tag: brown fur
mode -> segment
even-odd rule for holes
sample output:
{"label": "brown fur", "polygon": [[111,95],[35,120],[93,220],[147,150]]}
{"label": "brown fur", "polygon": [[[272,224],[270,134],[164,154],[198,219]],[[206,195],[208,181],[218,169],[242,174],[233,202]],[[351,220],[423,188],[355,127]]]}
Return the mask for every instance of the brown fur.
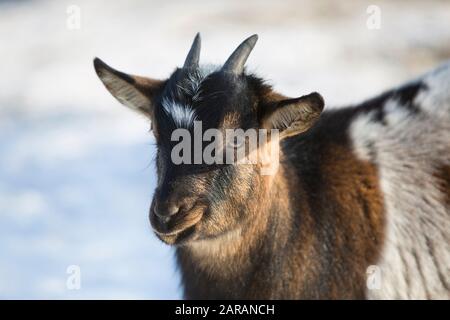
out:
{"label": "brown fur", "polygon": [[[218,71],[209,75],[201,82],[200,97],[182,89],[192,69],[178,69],[164,82],[147,81],[118,72],[96,60],[96,69],[106,86],[122,103],[140,110],[152,119],[158,146],[157,164],[158,182],[150,210],[150,221],[158,237],[165,242],[175,246],[186,299],[313,299],[364,298],[366,290],[366,268],[377,261],[383,240],[384,208],[375,165],[356,159],[347,132],[352,119],[358,112],[368,112],[381,103],[377,100],[360,107],[326,112],[320,116],[325,102],[317,92],[297,98],[287,98],[275,92],[256,76]],[[171,147],[170,138],[175,126],[169,112],[163,110],[163,101],[173,101],[180,105],[194,108],[196,115],[206,127],[224,130],[228,128],[279,129],[282,140],[280,146],[280,164],[276,174],[269,176],[262,175],[260,165],[235,164],[231,165],[175,165],[169,158]]]}
{"label": "brown fur", "polygon": [[[330,141],[322,155],[322,161],[318,167],[321,188],[311,193],[297,170],[286,158],[282,158],[282,166],[275,177],[260,176],[253,185],[253,193],[246,208],[249,219],[241,223],[238,229],[216,239],[194,242],[178,248],[177,255],[182,268],[187,298],[317,298],[365,298],[366,268],[376,262],[383,239],[384,220],[382,199],[375,165],[356,159],[349,148]],[[235,204],[228,202],[226,210],[236,210]],[[239,188],[239,182],[232,187]],[[245,194],[245,189],[238,193]]]}

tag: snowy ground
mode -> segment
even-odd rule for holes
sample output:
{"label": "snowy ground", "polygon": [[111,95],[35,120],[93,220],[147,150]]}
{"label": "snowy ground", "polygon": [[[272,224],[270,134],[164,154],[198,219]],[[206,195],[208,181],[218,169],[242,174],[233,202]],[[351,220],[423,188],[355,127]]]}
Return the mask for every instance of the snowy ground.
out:
{"label": "snowy ground", "polygon": [[[180,298],[179,279],[174,266],[172,251],[151,234],[147,214],[155,181],[152,138],[147,121],[122,107],[108,94],[96,77],[92,67],[92,57],[99,56],[114,67],[128,72],[162,78],[182,63],[195,33],[201,30],[203,41],[202,61],[220,63],[248,34],[259,33],[260,39],[248,62],[249,68],[270,79],[277,89],[288,95],[297,96],[314,90],[322,93],[328,105],[339,105],[358,101],[424,72],[450,57],[450,2],[440,1],[316,1],[214,1],[70,1],[0,1],[0,298]],[[81,290],[68,290],[66,270],[71,264],[81,267]],[[377,5],[381,10],[381,30],[369,30],[366,26],[368,5]],[[67,28],[68,8],[72,5],[80,9],[81,29]]]}

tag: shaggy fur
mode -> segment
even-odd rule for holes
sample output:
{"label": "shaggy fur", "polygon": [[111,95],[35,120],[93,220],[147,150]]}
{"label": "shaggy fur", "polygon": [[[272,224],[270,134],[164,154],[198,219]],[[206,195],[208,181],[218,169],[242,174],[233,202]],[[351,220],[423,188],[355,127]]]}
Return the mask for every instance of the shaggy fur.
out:
{"label": "shaggy fur", "polygon": [[[355,106],[321,112],[324,104],[320,95],[315,93],[297,98],[288,98],[275,92],[258,77],[248,74],[234,74],[217,68],[209,69],[186,68],[176,69],[169,79],[161,81],[122,74],[96,59],[95,64],[97,73],[111,93],[121,102],[146,114],[152,121],[158,148],[157,162],[158,182],[150,210],[150,221],[157,236],[164,242],[175,246],[185,297],[191,299],[316,299],[449,298],[450,258],[450,66],[446,65],[412,82]],[[171,133],[180,126],[191,130],[193,119],[201,121],[204,128],[280,129],[280,166],[274,175],[262,175],[260,165],[174,165],[170,160]],[[379,269],[379,287],[367,287],[367,272]]]}

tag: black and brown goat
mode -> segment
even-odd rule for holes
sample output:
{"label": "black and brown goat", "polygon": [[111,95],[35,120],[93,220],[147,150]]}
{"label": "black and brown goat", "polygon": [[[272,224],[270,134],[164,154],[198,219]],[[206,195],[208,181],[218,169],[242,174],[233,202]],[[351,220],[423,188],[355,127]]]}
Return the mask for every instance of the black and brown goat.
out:
{"label": "black and brown goat", "polygon": [[[222,67],[206,68],[199,66],[200,38],[197,34],[183,67],[175,70],[169,79],[161,81],[121,73],[111,68],[98,59],[94,61],[96,72],[107,88],[120,102],[147,115],[151,120],[158,147],[157,161],[158,183],[150,210],[150,220],[155,233],[162,241],[176,246],[176,256],[181,272],[185,297],[190,299],[243,298],[249,299],[388,298],[449,298],[450,258],[450,65],[446,65],[410,83],[385,93],[358,106],[322,111],[325,102],[317,92],[297,98],[288,98],[275,92],[263,80],[244,71],[244,65],[257,40],[256,36],[249,37],[233,53]],[[261,175],[261,165],[199,164],[175,164],[171,161],[172,133],[181,126],[191,131],[194,120],[202,122],[204,128],[229,129],[278,129],[280,138],[279,168],[274,175]],[[368,285],[368,270],[376,270],[379,283],[374,286]]]}

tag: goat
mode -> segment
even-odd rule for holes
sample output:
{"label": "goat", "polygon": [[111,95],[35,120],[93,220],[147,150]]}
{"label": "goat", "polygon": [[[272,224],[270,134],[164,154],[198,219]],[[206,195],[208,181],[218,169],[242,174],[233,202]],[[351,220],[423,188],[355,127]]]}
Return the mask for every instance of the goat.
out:
{"label": "goat", "polygon": [[[158,238],[176,248],[176,259],[181,272],[184,295],[186,299],[370,299],[449,298],[450,254],[450,63],[417,79],[358,105],[324,111],[324,101],[318,92],[291,99],[276,92],[264,80],[246,71],[244,65],[257,40],[257,35],[250,36],[234,51],[222,67],[199,66],[200,38],[197,34],[182,68],[177,68],[166,81],[125,74],[114,69],[95,57],[94,64],[96,73],[109,91],[119,102],[146,115],[150,119],[157,144],[156,162],[158,179],[149,214],[151,224]],[[174,144],[172,137],[175,130],[183,128],[191,132],[195,121],[201,121],[204,128],[276,130],[279,134],[279,167],[273,175],[261,174],[261,164],[174,164],[170,157]],[[377,272],[378,285],[370,287],[370,269]]]}

